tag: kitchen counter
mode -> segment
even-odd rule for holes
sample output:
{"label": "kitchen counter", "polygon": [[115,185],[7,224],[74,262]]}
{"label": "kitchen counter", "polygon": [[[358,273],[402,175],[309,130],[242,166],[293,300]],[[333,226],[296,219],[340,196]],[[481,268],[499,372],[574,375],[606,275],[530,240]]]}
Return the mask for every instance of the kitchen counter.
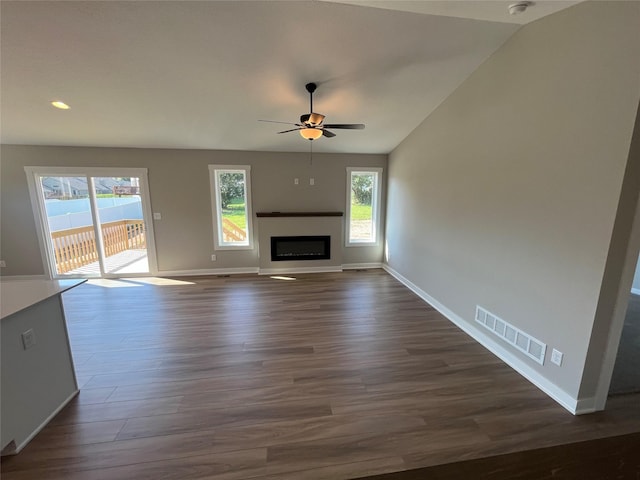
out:
{"label": "kitchen counter", "polygon": [[78,394],[78,388],[62,301],[62,293],[85,282],[86,280],[2,280],[0,282],[1,339],[1,356],[0,441],[3,455],[18,453],[60,410]]}
{"label": "kitchen counter", "polygon": [[58,295],[85,282],[87,279],[51,280],[38,279],[20,280],[5,280],[0,278],[0,313],[2,319],[53,296]]}

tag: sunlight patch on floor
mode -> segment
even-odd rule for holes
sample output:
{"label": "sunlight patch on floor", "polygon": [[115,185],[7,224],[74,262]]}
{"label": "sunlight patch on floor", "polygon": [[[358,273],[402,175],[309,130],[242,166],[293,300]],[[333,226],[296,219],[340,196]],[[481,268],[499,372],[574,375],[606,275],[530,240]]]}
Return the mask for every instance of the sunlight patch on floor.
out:
{"label": "sunlight patch on floor", "polygon": [[86,282],[91,285],[104,287],[107,288],[115,288],[138,287],[142,287],[143,285],[131,283],[132,282],[125,281],[118,279],[91,279]]}
{"label": "sunlight patch on floor", "polygon": [[126,278],[125,280],[132,282],[159,286],[178,285],[193,285],[196,283],[187,281],[168,278],[156,277],[146,277],[142,278],[138,277],[136,278]]}
{"label": "sunlight patch on floor", "polygon": [[163,286],[188,285],[194,285],[194,282],[158,277],[136,277],[134,278],[130,278],[110,279],[106,278],[102,279],[91,279],[86,283],[96,286],[110,288],[144,287],[144,285]]}
{"label": "sunlight patch on floor", "polygon": [[296,280],[296,278],[287,276],[271,276],[270,278],[272,279],[289,281]]}

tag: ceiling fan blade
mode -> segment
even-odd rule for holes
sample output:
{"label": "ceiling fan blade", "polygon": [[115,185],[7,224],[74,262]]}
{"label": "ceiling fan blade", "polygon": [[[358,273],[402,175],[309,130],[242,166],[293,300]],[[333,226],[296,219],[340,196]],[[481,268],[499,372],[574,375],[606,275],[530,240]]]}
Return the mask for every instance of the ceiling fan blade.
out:
{"label": "ceiling fan blade", "polygon": [[277,132],[278,134],[291,132],[294,131],[298,131],[302,129],[300,128],[296,128],[294,129],[293,129]]}
{"label": "ceiling fan blade", "polygon": [[299,124],[290,122],[286,122],[267,120],[257,120],[261,122],[274,123],[285,124],[289,125],[302,126]]}
{"label": "ceiling fan blade", "polygon": [[324,124],[325,129],[326,128],[341,129],[362,129],[366,128],[364,124]]}
{"label": "ceiling fan blade", "polygon": [[332,132],[325,129],[322,130],[323,136],[324,136],[328,138],[331,138],[336,136],[336,134]]}

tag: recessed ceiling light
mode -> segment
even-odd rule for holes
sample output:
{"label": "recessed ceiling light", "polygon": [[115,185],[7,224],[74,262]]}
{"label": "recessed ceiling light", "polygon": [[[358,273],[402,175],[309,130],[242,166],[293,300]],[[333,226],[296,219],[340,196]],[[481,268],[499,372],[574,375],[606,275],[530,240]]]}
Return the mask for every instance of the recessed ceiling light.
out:
{"label": "recessed ceiling light", "polygon": [[510,15],[518,15],[524,13],[527,9],[533,5],[533,2],[527,1],[524,1],[509,5],[508,8]]}
{"label": "recessed ceiling light", "polygon": [[70,109],[70,106],[65,103],[61,101],[53,101],[52,100],[51,105],[59,109],[63,109],[64,110]]}

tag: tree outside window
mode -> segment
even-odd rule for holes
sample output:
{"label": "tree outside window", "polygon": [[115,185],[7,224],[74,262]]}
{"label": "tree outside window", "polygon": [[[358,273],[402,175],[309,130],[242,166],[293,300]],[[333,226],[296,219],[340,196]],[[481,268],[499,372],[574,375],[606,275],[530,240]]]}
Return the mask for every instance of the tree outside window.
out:
{"label": "tree outside window", "polygon": [[210,174],[212,178],[214,212],[216,216],[215,247],[219,249],[230,248],[251,248],[250,215],[250,185],[249,178],[250,168],[242,166],[228,167],[210,165]]}
{"label": "tree outside window", "polygon": [[349,197],[347,207],[348,218],[347,227],[347,246],[357,245],[375,244],[378,238],[379,210],[379,200],[381,169],[362,169],[348,168],[348,189]]}

